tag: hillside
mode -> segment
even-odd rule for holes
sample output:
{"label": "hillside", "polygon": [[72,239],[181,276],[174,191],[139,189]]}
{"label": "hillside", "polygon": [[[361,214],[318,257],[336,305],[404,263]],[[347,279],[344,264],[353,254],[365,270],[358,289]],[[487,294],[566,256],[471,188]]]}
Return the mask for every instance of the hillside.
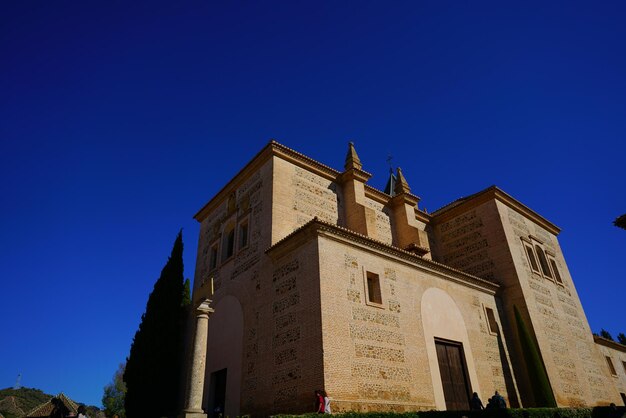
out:
{"label": "hillside", "polygon": [[[51,399],[53,395],[47,394],[38,389],[30,388],[23,388],[17,389],[7,388],[0,390],[0,413],[6,418],[22,418],[27,413],[37,406]],[[89,417],[105,416],[95,407],[87,406]]]}
{"label": "hillside", "polygon": [[0,390],[0,412],[7,418],[21,418],[28,412],[35,407],[49,400],[53,396],[44,393],[40,390],[31,388],[24,388],[16,389],[8,388]]}

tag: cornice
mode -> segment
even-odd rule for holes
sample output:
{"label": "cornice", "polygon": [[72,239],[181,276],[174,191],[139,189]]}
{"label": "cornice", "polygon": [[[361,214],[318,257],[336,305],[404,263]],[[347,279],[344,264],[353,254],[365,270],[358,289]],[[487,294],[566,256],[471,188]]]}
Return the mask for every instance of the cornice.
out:
{"label": "cornice", "polygon": [[264,252],[275,259],[285,253],[280,249],[290,250],[295,246],[307,240],[314,235],[323,236],[366,249],[376,253],[381,254],[414,267],[429,271],[445,279],[492,294],[494,294],[500,286],[496,283],[469,274],[432,260],[425,259],[408,251],[395,247],[334,224],[328,223],[317,218],[313,219],[277,242]]}
{"label": "cornice", "polygon": [[415,207],[419,201],[418,197],[410,193],[403,192],[402,194],[397,194],[390,199],[389,202],[391,206],[395,206],[400,205],[407,204],[411,205]]}
{"label": "cornice", "polygon": [[560,234],[560,228],[546,219],[496,186],[491,186],[483,190],[467,197],[459,199],[439,209],[431,214],[432,218],[435,223],[442,223],[468,210],[478,206],[490,200],[496,200],[502,203],[521,214],[555,235]]}
{"label": "cornice", "polygon": [[432,217],[427,213],[421,210],[416,207],[415,210],[416,218],[420,221],[425,223],[426,224],[430,224],[432,220]]}
{"label": "cornice", "polygon": [[210,213],[236,188],[247,179],[247,177],[258,169],[272,156],[277,156],[300,167],[311,171],[331,181],[336,181],[341,174],[340,172],[279,143],[274,140],[270,140],[267,145],[260,150],[219,192],[194,215],[194,219],[200,222]]}
{"label": "cornice", "polygon": [[593,335],[594,339],[594,342],[600,345],[602,345],[626,353],[626,345],[621,344],[617,342],[609,340],[598,335]]}
{"label": "cornice", "polygon": [[347,170],[342,173],[337,177],[337,181],[341,183],[345,183],[347,181],[355,179],[358,181],[365,183],[373,175],[360,169],[352,168]]}
{"label": "cornice", "polygon": [[269,144],[272,148],[273,154],[279,156],[285,160],[291,162],[300,167],[308,169],[322,176],[329,180],[336,181],[341,174],[342,173],[305,155],[283,145],[273,140]]}
{"label": "cornice", "polygon": [[[340,183],[343,176],[350,174],[343,173],[273,140],[270,140],[226,185],[216,193],[212,199],[207,203],[194,215],[194,219],[200,222],[220,204],[230,193],[247,179],[247,177],[259,168],[272,156],[276,156],[297,166],[315,173],[328,180]],[[391,196],[365,183],[364,186],[366,197],[385,205],[389,203]],[[372,174],[359,169],[358,172],[352,173],[361,180],[367,180]],[[422,222],[429,222],[429,218],[423,217]]]}

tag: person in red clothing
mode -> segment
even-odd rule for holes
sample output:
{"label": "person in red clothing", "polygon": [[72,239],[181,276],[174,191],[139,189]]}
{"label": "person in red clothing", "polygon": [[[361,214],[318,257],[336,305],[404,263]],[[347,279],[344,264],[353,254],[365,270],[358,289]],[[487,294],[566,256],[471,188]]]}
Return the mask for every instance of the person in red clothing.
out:
{"label": "person in red clothing", "polygon": [[325,401],[323,396],[322,395],[320,390],[315,390],[316,404],[316,413],[321,413],[322,415],[325,411]]}

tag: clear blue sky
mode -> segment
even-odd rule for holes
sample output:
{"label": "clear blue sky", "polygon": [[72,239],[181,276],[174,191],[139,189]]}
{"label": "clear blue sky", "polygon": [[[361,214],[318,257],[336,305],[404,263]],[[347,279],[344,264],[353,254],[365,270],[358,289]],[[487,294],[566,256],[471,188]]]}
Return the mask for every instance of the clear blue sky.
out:
{"label": "clear blue sky", "polygon": [[341,170],[348,140],[354,141],[374,187],[384,187],[389,153],[429,211],[494,183],[562,228],[560,242],[593,331],[625,332],[626,233],[611,224],[626,208],[626,2],[530,2],[364,1],[165,1],[5,1],[0,4],[0,269],[0,387],[10,387],[21,372],[23,385],[54,393],[62,391],[79,402],[100,405],[102,390],[126,356],[152,286],[168,256],[178,229],[184,228],[186,276],[193,277],[198,226],[191,216],[271,138]]}

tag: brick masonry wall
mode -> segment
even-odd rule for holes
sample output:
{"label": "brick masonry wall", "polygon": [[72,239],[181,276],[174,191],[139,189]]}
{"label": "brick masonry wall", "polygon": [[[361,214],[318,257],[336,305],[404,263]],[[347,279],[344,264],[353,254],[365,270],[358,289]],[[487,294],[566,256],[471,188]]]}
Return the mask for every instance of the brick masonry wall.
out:
{"label": "brick masonry wall", "polygon": [[[605,369],[609,371],[609,367],[606,361],[606,357],[610,358],[614,366],[616,373],[615,375],[611,375],[612,384],[617,388],[618,392],[626,395],[626,352],[599,344],[595,344],[596,351],[600,353],[601,357],[605,359]],[[622,398],[619,402],[613,401],[618,405],[622,404],[626,405],[626,404]]]}
{"label": "brick masonry wall", "polygon": [[[315,217],[337,225],[345,225],[341,186],[323,176],[274,156],[254,172],[245,172],[201,223],[193,295],[194,304],[210,296],[211,278],[215,292],[213,306],[230,306],[223,311],[241,312],[241,321],[231,324],[223,316],[215,315],[211,330],[230,325],[241,328],[241,349],[217,350],[219,336],[209,334],[209,352],[221,360],[208,363],[207,376],[224,365],[239,361],[241,378],[238,390],[239,405],[226,412],[230,414],[249,413],[305,412],[313,409],[313,390],[325,386],[333,399],[335,410],[387,410],[442,409],[442,392],[437,362],[433,357],[434,337],[447,337],[463,342],[472,387],[485,399],[498,389],[514,406],[520,394],[528,396],[530,382],[524,379],[523,363],[512,313],[514,304],[522,308],[537,337],[559,406],[570,406],[620,403],[619,392],[626,388],[621,371],[621,353],[593,343],[589,327],[556,237],[517,212],[494,199],[449,218],[421,226],[428,232],[435,260],[502,285],[497,298],[491,293],[450,281],[445,275],[349,242],[325,236],[311,238],[271,259],[264,250]],[[521,239],[532,235],[541,241],[546,250],[552,253],[563,280],[562,286],[531,271]],[[384,204],[365,197],[368,216],[373,217],[372,237],[390,245],[393,240],[393,218]],[[238,228],[244,222],[249,222],[249,243],[228,260],[221,260],[224,237],[229,227]],[[367,303],[366,270],[379,275],[383,304]],[[456,316],[462,324],[454,338],[432,326],[439,320]],[[484,309],[494,309],[499,328],[507,338],[503,339],[489,329]],[[618,377],[609,376],[604,358],[607,352],[614,356]],[[219,268],[210,269],[211,246],[219,244]],[[440,311],[431,306],[434,299],[450,304]],[[207,379],[205,406],[208,406],[210,387]],[[511,367],[517,371],[515,383]]]}
{"label": "brick masonry wall", "polygon": [[313,412],[314,402],[313,391],[323,386],[323,364],[319,282],[319,268],[317,248],[314,242],[310,241],[272,263],[272,273],[269,298],[270,316],[263,326],[271,336],[271,341],[265,346],[271,353],[271,358],[265,366],[266,386],[267,391],[259,395],[273,399],[271,413],[294,413]]}
{"label": "brick masonry wall", "polygon": [[272,229],[272,242],[275,243],[315,217],[334,224],[343,223],[342,215],[343,211],[340,198],[341,192],[340,187],[335,183],[321,176],[306,170],[282,159],[275,157],[273,161],[274,173],[272,212],[273,216]]}
{"label": "brick masonry wall", "polygon": [[[507,364],[506,353],[503,359],[496,336],[488,332],[484,310],[484,306],[497,310],[494,296],[447,280],[442,277],[391,258],[333,240],[320,238],[320,262],[325,384],[337,411],[356,410],[364,411],[393,410],[397,411],[442,408],[436,404],[433,380],[433,359],[436,368],[436,359],[429,358],[426,348],[427,343],[434,347],[434,340],[425,340],[421,305],[422,297],[427,290],[437,288],[451,297],[462,316],[468,341],[464,346],[472,387],[486,399],[497,389],[507,397],[506,375],[511,384],[510,365],[504,370],[503,363]],[[365,271],[379,274],[383,302],[380,306],[366,303]],[[434,316],[445,316],[446,312],[430,312]]]}
{"label": "brick masonry wall", "polygon": [[[507,236],[507,246],[510,250],[517,277],[509,277],[505,285],[513,287],[519,286],[548,374],[552,388],[559,406],[576,406],[606,404],[620,400],[617,393],[595,348],[591,331],[556,236],[502,203],[498,203],[498,210]],[[532,270],[521,239],[532,237],[538,240],[546,251],[553,254],[563,283],[559,284],[554,280]]]}
{"label": "brick masonry wall", "polygon": [[[575,406],[605,404],[617,397],[593,347],[591,332],[556,237],[551,233],[513,209],[500,202],[493,200],[471,208],[443,222],[435,222],[433,229],[436,238],[433,253],[435,259],[472,274],[498,282],[502,285],[499,295],[502,301],[500,313],[505,326],[504,331],[512,351],[512,362],[515,370],[520,393],[526,405],[533,405],[533,400],[519,341],[513,310],[514,305],[519,307],[530,327],[534,330],[557,402],[561,406]],[[522,237],[530,240],[531,236],[538,240],[546,251],[552,254],[563,281],[562,285],[532,271],[523,244]]]}
{"label": "brick masonry wall", "polygon": [[490,217],[498,214],[484,206],[473,208],[449,220],[436,223],[433,228],[435,238],[433,248],[433,259],[450,266],[485,279],[494,280],[496,264],[494,258],[494,245],[495,235],[489,221]]}
{"label": "brick masonry wall", "polygon": [[[203,407],[208,410],[211,394],[210,373],[226,367],[228,371],[227,381],[238,381],[237,387],[227,386],[226,399],[239,399],[238,404],[229,408],[228,400],[226,413],[235,416],[256,406],[255,391],[260,388],[258,376],[266,376],[259,365],[267,363],[268,349],[263,349],[263,341],[270,341],[271,337],[264,334],[261,325],[264,317],[269,319],[269,312],[263,312],[265,306],[258,302],[262,292],[269,294],[268,285],[271,281],[271,273],[264,250],[270,245],[271,225],[272,161],[268,161],[256,171],[241,179],[211,213],[201,222],[193,294],[194,307],[204,298],[210,298],[216,311],[209,320],[209,329],[215,331],[209,333],[207,352],[207,364]],[[221,259],[226,228],[235,225],[235,254],[227,260]],[[226,346],[216,329],[229,329],[240,326],[241,341],[229,341]],[[248,244],[243,248],[239,248],[238,227],[242,221],[247,221],[249,229]],[[210,250],[214,244],[218,245],[218,267],[210,270]],[[242,322],[233,321],[232,315],[221,315],[220,307],[231,312],[236,312],[235,305],[240,306]],[[215,294],[211,296],[211,278]],[[268,405],[259,405],[259,409],[268,408]],[[195,321],[193,314],[190,321]]]}
{"label": "brick masonry wall", "polygon": [[372,209],[375,216],[375,235],[373,238],[392,246],[392,217],[390,209],[381,203],[373,200],[369,198],[365,198],[365,203],[366,207]]}

